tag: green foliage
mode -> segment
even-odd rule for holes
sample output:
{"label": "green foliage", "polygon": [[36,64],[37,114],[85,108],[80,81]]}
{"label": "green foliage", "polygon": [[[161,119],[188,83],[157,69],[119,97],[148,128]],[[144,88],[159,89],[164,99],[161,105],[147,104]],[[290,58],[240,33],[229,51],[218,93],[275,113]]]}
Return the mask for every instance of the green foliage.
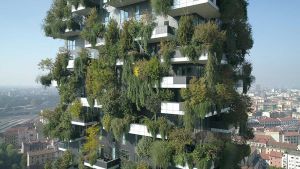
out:
{"label": "green foliage", "polygon": [[121,31],[120,36],[119,51],[120,49],[121,58],[125,59],[128,54],[128,53],[138,50],[137,44],[136,44],[135,40],[138,36],[139,28],[140,30],[138,23],[135,21],[131,19],[132,20],[126,21],[124,22],[122,28],[123,28]]}
{"label": "green foliage", "polygon": [[110,115],[106,113],[103,117],[102,120],[102,124],[104,128],[108,133],[111,129],[110,130],[112,118],[111,115]]}
{"label": "green foliage", "polygon": [[67,77],[71,74],[70,73],[68,69],[67,70],[68,62],[71,57],[69,51],[65,50],[61,50],[63,51],[59,51],[59,53],[57,55],[56,59],[54,63],[54,66],[52,74],[53,74],[53,79],[57,81],[58,85],[65,82]]}
{"label": "green foliage", "polygon": [[173,100],[173,99],[175,96],[174,92],[172,90],[166,89],[162,89],[159,91],[160,93],[159,92],[160,100],[165,101],[169,101]]}
{"label": "green foliage", "polygon": [[149,158],[151,154],[151,146],[153,142],[153,139],[149,137],[142,137],[144,138],[140,139],[138,143],[136,148],[136,152],[139,157],[143,159],[144,158]]}
{"label": "green foliage", "polygon": [[171,127],[168,121],[165,117],[159,117],[157,121],[157,125],[158,125],[159,132],[162,138],[162,140],[166,140],[165,139],[169,132],[171,128]]}
{"label": "green foliage", "polygon": [[157,57],[153,57],[148,61],[145,60],[139,61],[135,64],[134,71],[134,75],[138,77],[139,79],[144,80],[150,81],[153,82],[157,81],[160,79],[160,75],[161,71],[160,62]]}
{"label": "green foliage", "polygon": [[192,138],[192,134],[182,128],[178,128],[171,130],[170,135],[169,133],[168,139],[171,145],[175,151],[175,153],[179,155],[184,153],[185,151],[185,146],[187,145],[191,145],[193,141]]}
{"label": "green foliage", "polygon": [[63,0],[54,0],[54,1],[50,9],[47,13],[46,17],[44,20],[43,28],[46,35],[54,38],[60,38],[63,36],[62,35],[67,27],[67,22],[65,21],[71,18],[71,8],[67,3],[67,1]]}
{"label": "green foliage", "polygon": [[193,21],[193,17],[191,16],[181,16],[178,24],[178,28],[176,34],[176,38],[180,46],[184,46],[189,45],[192,39],[194,32],[195,27],[194,26]]}
{"label": "green foliage", "polygon": [[136,169],[137,168],[137,164],[135,162],[126,160],[122,160],[121,163],[122,161],[121,166],[121,168],[124,169]]}
{"label": "green foliage", "polygon": [[239,145],[227,142],[223,151],[222,154],[220,162],[220,168],[223,169],[235,169],[240,168],[239,163],[241,161],[247,156],[250,154],[250,147],[247,145]]}
{"label": "green foliage", "polygon": [[46,74],[48,75],[44,75],[39,77],[39,81],[43,86],[47,87],[51,86],[52,82],[52,75],[50,74]]}
{"label": "green foliage", "polygon": [[86,79],[86,89],[88,97],[95,99],[98,98],[98,100],[100,100],[99,97],[100,96],[102,95],[105,90],[105,89],[109,89],[112,85],[115,79],[114,78],[114,72],[111,68],[109,64],[106,62],[104,58],[100,58],[100,59],[92,61],[90,66],[88,67]]}
{"label": "green foliage", "polygon": [[116,118],[112,119],[111,124],[111,128],[113,133],[116,140],[120,141],[123,135],[123,134],[128,133],[128,132],[130,128],[130,124],[132,121],[132,117],[128,116],[123,117],[125,118]]}
{"label": "green foliage", "polygon": [[149,165],[144,161],[142,161],[138,163],[137,168],[138,169],[150,169]]}
{"label": "green foliage", "polygon": [[169,166],[171,161],[172,161],[172,149],[168,143],[169,142],[161,141],[154,141],[151,147],[151,159],[155,167],[157,167],[165,169]]}
{"label": "green foliage", "polygon": [[151,5],[155,12],[156,13],[160,15],[162,15],[166,16],[169,11],[171,8],[173,4],[173,0],[151,0]]}
{"label": "green foliage", "polygon": [[157,135],[159,131],[159,127],[156,122],[157,121],[152,120],[148,118],[145,118],[143,121],[143,122],[147,127],[148,132],[152,135],[153,138],[156,138],[156,134]]}
{"label": "green foliage", "polygon": [[171,65],[171,59],[174,55],[175,53],[175,49],[176,45],[172,42],[165,41],[161,41],[160,43],[160,47],[159,54],[163,60],[164,62],[164,66],[168,71]]}
{"label": "green foliage", "polygon": [[53,68],[54,64],[52,60],[53,59],[47,58],[46,59],[42,59],[38,65],[39,69],[41,69],[43,71],[47,71],[47,70],[51,72]]}
{"label": "green foliage", "polygon": [[82,109],[82,105],[79,99],[77,99],[72,103],[74,104],[70,105],[69,110],[71,114],[72,118],[77,119],[79,119],[81,115]]}
{"label": "green foliage", "polygon": [[81,33],[81,37],[91,43],[94,48],[97,42],[97,38],[103,38],[104,36],[105,30],[105,26],[99,21],[101,21],[98,14],[96,9],[94,8],[93,8],[90,13],[86,21],[85,27],[84,28]]}
{"label": "green foliage", "polygon": [[13,147],[13,145],[0,144],[0,168],[17,168],[15,169],[23,168],[24,166],[22,158],[22,155],[18,153],[18,150]]}
{"label": "green foliage", "polygon": [[66,151],[61,158],[60,167],[60,169],[69,169],[71,167],[72,157],[72,153],[70,151]]}
{"label": "green foliage", "polygon": [[83,146],[83,150],[84,154],[87,154],[87,159],[92,165],[96,163],[97,155],[98,150],[99,146],[100,143],[99,138],[100,131],[99,126],[95,125],[93,125],[86,130],[87,136],[86,142]]}

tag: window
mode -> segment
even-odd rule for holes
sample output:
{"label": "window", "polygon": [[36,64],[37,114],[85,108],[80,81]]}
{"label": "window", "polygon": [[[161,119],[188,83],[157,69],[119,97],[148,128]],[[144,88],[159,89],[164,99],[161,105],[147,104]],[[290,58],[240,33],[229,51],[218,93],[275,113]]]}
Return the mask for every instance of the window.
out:
{"label": "window", "polygon": [[141,18],[140,6],[138,5],[136,5],[135,12],[135,18],[138,22]]}
{"label": "window", "polygon": [[120,22],[121,24],[126,21],[127,21],[129,17],[128,12],[127,12],[123,10],[121,10],[120,13]]}

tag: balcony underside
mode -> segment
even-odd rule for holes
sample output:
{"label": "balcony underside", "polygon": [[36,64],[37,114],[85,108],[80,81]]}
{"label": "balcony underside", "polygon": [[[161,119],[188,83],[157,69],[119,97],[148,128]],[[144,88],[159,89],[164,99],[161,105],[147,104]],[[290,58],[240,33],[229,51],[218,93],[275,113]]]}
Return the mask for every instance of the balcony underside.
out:
{"label": "balcony underside", "polygon": [[138,3],[143,2],[148,0],[106,0],[108,1],[107,4],[109,5],[117,8],[127,6],[133,4],[134,4]]}
{"label": "balcony underside", "polygon": [[62,35],[64,38],[68,38],[76,36],[79,36],[80,34],[80,30],[74,30],[66,29],[64,34]]}
{"label": "balcony underside", "polygon": [[169,13],[170,16],[178,16],[191,14],[195,13],[205,18],[216,18],[220,16],[219,10],[217,6],[209,0],[181,0],[183,1],[178,4],[175,4],[172,8]]}
{"label": "balcony underside", "polygon": [[71,124],[85,127],[86,126],[90,126],[95,124],[98,123],[94,121],[92,122],[86,122],[77,120],[73,120],[72,119]]}
{"label": "balcony underside", "polygon": [[91,10],[91,8],[83,6],[84,5],[79,4],[79,5],[76,9],[75,6],[72,6],[72,13],[74,13],[80,15],[88,15]]}

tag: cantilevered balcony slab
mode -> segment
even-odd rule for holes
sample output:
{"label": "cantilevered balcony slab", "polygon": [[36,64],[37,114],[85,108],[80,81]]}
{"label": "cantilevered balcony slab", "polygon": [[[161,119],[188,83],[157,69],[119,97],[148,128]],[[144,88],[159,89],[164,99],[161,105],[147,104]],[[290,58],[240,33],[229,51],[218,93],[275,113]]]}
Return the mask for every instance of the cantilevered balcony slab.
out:
{"label": "cantilevered balcony slab", "polygon": [[174,0],[173,5],[171,8],[170,12],[169,10],[169,15],[175,17],[173,16],[178,16],[196,13],[205,18],[216,18],[220,16],[219,8],[218,8],[216,4],[216,0]]}
{"label": "cantilevered balcony slab", "polygon": [[90,168],[97,169],[116,169],[120,168],[121,161],[118,157],[118,159],[111,160],[97,159],[95,164],[91,165],[89,162],[85,161],[84,164],[86,166]]}
{"label": "cantilevered balcony slab", "polygon": [[183,76],[172,76],[170,77],[163,77],[161,83],[161,88],[187,88],[189,80],[191,79],[191,77]]}
{"label": "cantilevered balcony slab", "polygon": [[[90,107],[90,106],[88,102],[87,98],[80,98],[80,99],[82,106],[86,107]],[[94,107],[97,108],[102,108],[102,105],[97,102],[97,100],[95,100],[95,102]]]}
{"label": "cantilevered balcony slab", "polygon": [[60,151],[64,151],[62,152],[69,150],[72,152],[79,152],[81,146],[83,142],[81,141],[83,140],[78,140],[74,142],[61,141],[63,142],[58,142],[58,150]]}
{"label": "cantilevered balcony slab", "polygon": [[72,13],[74,13],[80,15],[88,15],[91,10],[91,8],[83,6],[84,5],[80,4],[79,5],[76,9],[74,5],[72,5]]}
{"label": "cantilevered balcony slab", "polygon": [[[164,114],[179,115],[183,115],[185,114],[184,109],[184,103],[182,102],[162,102],[161,105],[161,113]],[[218,114],[217,111],[213,111],[215,112],[211,112],[207,114],[206,114],[205,118],[207,118]],[[228,113],[230,109],[229,107],[227,108],[223,108],[220,113]]]}
{"label": "cantilevered balcony slab", "polygon": [[[143,136],[152,137],[151,133],[148,132],[147,126],[146,126],[142,124],[131,124],[130,127],[129,133],[131,134]],[[161,138],[161,135],[159,134],[157,134],[156,138]]]}
{"label": "cantilevered balcony slab", "polygon": [[[104,46],[105,45],[105,41],[104,38],[97,38],[96,44],[95,45],[96,47],[100,46]],[[85,48],[92,48],[92,44],[90,42],[86,41],[85,42]]]}
{"label": "cantilevered balcony slab", "polygon": [[98,122],[94,121],[88,122],[88,121],[76,119],[72,119],[71,122],[71,124],[85,127],[86,126],[90,126],[95,124]]}
{"label": "cantilevered balcony slab", "polygon": [[103,1],[107,3],[106,4],[117,8],[127,6],[133,4],[134,4],[138,3],[143,2],[148,0],[105,0]]}
{"label": "cantilevered balcony slab", "polygon": [[[182,55],[179,49],[176,49],[175,52],[174,56],[171,59],[171,63],[174,64],[192,63],[192,61],[186,56]],[[206,54],[199,56],[198,60],[194,61],[195,62],[203,64],[206,64],[208,59],[208,55]]]}
{"label": "cantilevered balcony slab", "polygon": [[184,103],[182,102],[162,102],[161,105],[161,113],[165,114],[180,115],[184,115]]}
{"label": "cantilevered balcony slab", "polygon": [[159,42],[162,40],[169,40],[175,37],[175,28],[171,28],[173,27],[166,25],[162,25],[164,26],[159,26],[155,27],[152,33],[151,40],[150,38],[150,43],[154,43]]}
{"label": "cantilevered balcony slab", "polygon": [[68,38],[76,36],[79,36],[80,34],[80,30],[75,30],[69,29],[67,28],[64,33],[63,36],[63,37]]}
{"label": "cantilevered balcony slab", "polygon": [[74,68],[74,60],[73,59],[68,61],[67,69],[69,69],[73,70]]}

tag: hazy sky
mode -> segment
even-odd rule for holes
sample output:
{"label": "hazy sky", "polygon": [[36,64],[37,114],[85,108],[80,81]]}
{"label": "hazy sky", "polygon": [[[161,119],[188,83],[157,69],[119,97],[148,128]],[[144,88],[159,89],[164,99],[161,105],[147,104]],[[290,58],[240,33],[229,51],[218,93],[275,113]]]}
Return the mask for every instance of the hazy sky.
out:
{"label": "hazy sky", "polygon": [[[248,11],[249,20],[253,28],[254,46],[250,54],[249,60],[253,63],[254,69],[254,74],[256,77],[256,83],[269,87],[295,87],[300,88],[300,14],[299,10],[300,0],[289,0],[287,4],[280,0],[249,0],[250,4]],[[10,85],[19,86],[28,86],[37,85],[35,81],[36,77],[40,72],[37,68],[37,64],[42,58],[49,57],[54,58],[58,48],[64,44],[63,41],[45,37],[42,30],[42,21],[51,4],[51,0],[22,0],[18,1],[3,1],[0,6],[0,73],[0,86],[6,86]]]}

